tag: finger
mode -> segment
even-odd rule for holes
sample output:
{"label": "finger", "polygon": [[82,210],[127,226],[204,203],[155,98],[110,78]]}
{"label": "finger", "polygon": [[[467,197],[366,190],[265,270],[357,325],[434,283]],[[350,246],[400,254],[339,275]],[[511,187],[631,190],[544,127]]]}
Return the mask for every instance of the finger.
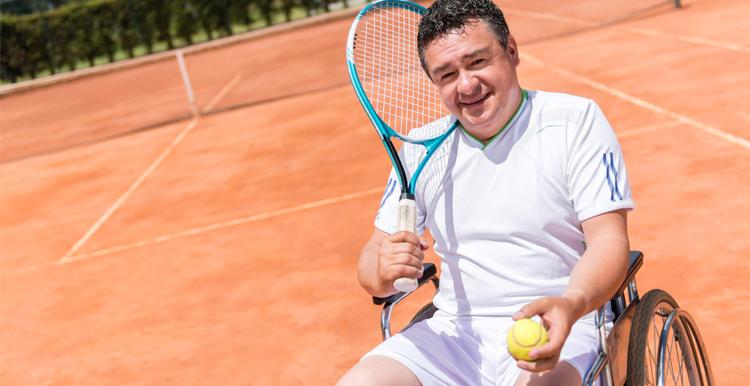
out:
{"label": "finger", "polygon": [[402,264],[398,265],[394,265],[389,269],[389,273],[388,278],[394,280],[398,278],[405,277],[416,279],[420,278],[423,274],[423,271],[421,267],[416,267],[412,265],[407,265]]}
{"label": "finger", "polygon": [[[563,320],[554,319],[546,322],[547,326],[548,343],[538,349],[545,353],[551,349],[558,352],[563,346],[571,331],[571,327]],[[546,356],[545,354],[540,356]]]}
{"label": "finger", "polygon": [[536,361],[551,358],[557,357],[562,349],[563,343],[555,341],[555,342],[551,341],[533,350],[529,354],[530,358]]}
{"label": "finger", "polygon": [[512,319],[515,321],[524,318],[530,318],[536,315],[540,315],[547,311],[550,303],[550,299],[546,298],[541,298],[528,304],[521,308],[517,313],[513,315]]}
{"label": "finger", "polygon": [[423,265],[421,260],[409,254],[399,254],[390,256],[390,258],[381,262],[383,271],[387,276],[400,275],[404,269],[410,272],[418,271],[420,278],[423,269]]}
{"label": "finger", "polygon": [[421,259],[412,255],[408,253],[400,253],[398,254],[393,254],[389,255],[381,260],[381,265],[387,267],[397,267],[403,265],[410,266],[418,269],[422,269],[423,265]]}
{"label": "finger", "polygon": [[420,246],[422,250],[426,250],[429,249],[430,245],[429,244],[426,240],[420,238]]}
{"label": "finger", "polygon": [[559,360],[557,356],[554,358],[542,359],[532,362],[525,361],[521,360],[517,361],[517,367],[527,371],[536,373],[551,370],[555,368]]}
{"label": "finger", "polygon": [[416,234],[406,231],[400,231],[387,236],[387,239],[391,242],[395,243],[402,242],[407,242],[416,246],[420,246],[420,241]]}
{"label": "finger", "polygon": [[394,254],[408,254],[420,259],[424,258],[424,253],[422,249],[418,246],[405,242],[401,242],[403,243],[392,244],[388,249],[387,253]]}
{"label": "finger", "polygon": [[378,253],[378,256],[381,266],[387,266],[393,264],[407,264],[412,265],[415,267],[421,267],[424,254],[419,248],[408,243],[398,243],[396,244],[392,244],[382,245]]}

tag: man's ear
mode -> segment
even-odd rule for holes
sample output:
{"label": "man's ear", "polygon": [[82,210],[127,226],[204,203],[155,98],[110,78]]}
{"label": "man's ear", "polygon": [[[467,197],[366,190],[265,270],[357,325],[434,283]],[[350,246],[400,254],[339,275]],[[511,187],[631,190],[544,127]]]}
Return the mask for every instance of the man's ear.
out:
{"label": "man's ear", "polygon": [[509,57],[511,62],[514,66],[518,66],[520,63],[520,59],[518,50],[516,42],[513,36],[509,35],[506,49],[506,53]]}

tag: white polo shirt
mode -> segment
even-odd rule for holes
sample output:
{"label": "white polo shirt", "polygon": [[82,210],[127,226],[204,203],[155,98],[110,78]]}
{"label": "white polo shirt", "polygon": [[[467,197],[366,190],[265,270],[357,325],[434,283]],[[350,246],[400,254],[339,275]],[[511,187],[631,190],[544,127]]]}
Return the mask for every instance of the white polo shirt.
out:
{"label": "white polo shirt", "polygon": [[[426,226],[435,239],[434,250],[441,258],[441,278],[439,291],[433,301],[440,310],[456,316],[511,316],[522,306],[542,296],[559,296],[567,286],[573,268],[586,248],[580,222],[603,213],[634,206],[621,149],[612,129],[599,107],[592,100],[565,94],[528,90],[515,115],[498,136],[486,146],[461,129],[456,130],[431,160],[417,183],[416,196],[420,234]],[[388,233],[396,232],[399,187],[396,175],[392,172],[375,223],[376,228]],[[422,147],[406,144],[402,150],[407,156],[407,175],[416,167],[414,154],[423,153]]]}

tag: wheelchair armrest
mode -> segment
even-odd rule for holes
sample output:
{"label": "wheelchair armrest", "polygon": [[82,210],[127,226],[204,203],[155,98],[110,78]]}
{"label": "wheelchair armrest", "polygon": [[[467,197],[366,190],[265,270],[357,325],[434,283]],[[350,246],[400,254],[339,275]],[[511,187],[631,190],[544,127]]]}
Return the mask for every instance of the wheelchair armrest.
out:
{"label": "wheelchair armrest", "polygon": [[615,297],[622,292],[629,284],[634,278],[636,274],[641,267],[643,263],[643,253],[640,251],[630,251],[629,256],[629,262],[627,274],[626,278],[615,293]]}
{"label": "wheelchair armrest", "polygon": [[[642,265],[643,263],[643,254],[639,251],[630,251],[629,256],[629,263],[626,277],[618,289],[610,299],[609,304],[611,309],[614,314],[614,320],[617,320],[624,312],[629,303],[638,299],[638,295],[635,280],[636,274]],[[628,290],[628,301],[626,304],[625,291],[626,287]]]}
{"label": "wheelchair armrest", "polygon": [[[424,284],[428,282],[437,274],[437,270],[435,264],[431,263],[424,263],[423,270],[423,275],[418,280],[418,288]],[[410,294],[406,292],[400,292],[385,298],[375,297],[372,298],[374,304],[377,305],[397,303],[397,302]]]}

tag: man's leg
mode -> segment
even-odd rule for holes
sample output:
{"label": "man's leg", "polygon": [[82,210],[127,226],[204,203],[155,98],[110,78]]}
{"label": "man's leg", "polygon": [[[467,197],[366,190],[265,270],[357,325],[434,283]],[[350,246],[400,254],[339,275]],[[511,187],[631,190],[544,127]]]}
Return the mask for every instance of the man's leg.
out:
{"label": "man's leg", "polygon": [[372,355],[365,358],[357,364],[351,369],[337,382],[336,386],[421,386],[421,384],[416,376],[405,366],[396,360],[382,356]]}
{"label": "man's leg", "polygon": [[581,376],[580,375],[575,367],[566,361],[560,361],[553,370],[541,373],[533,373],[523,370],[521,372],[516,382],[515,386],[578,386],[582,384]]}

